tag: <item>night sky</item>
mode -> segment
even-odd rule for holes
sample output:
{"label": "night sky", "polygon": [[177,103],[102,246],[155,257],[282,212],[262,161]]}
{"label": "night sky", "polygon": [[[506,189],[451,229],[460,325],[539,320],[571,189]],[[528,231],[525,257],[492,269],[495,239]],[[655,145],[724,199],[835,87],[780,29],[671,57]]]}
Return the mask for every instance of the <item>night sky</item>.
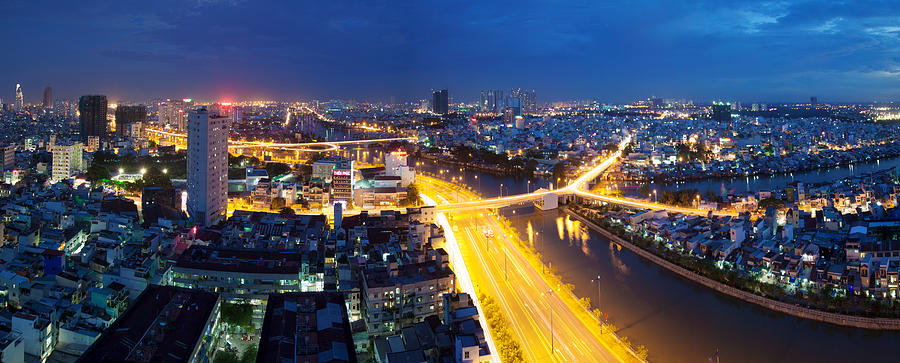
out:
{"label": "night sky", "polygon": [[71,98],[90,93],[108,94],[112,100],[142,102],[152,97],[242,99],[352,98],[375,101],[424,99],[432,88],[447,88],[455,101],[473,101],[481,89],[535,88],[539,102],[592,98],[612,102],[627,102],[652,96],[708,102],[717,99],[752,101],[806,101],[814,95],[822,102],[862,102],[900,100],[900,1],[869,2],[865,1],[665,1],[661,0],[597,1],[368,1],[364,4],[340,1],[113,1],[102,4],[78,1],[33,1],[5,0],[0,3],[0,32],[3,36],[3,54],[0,58],[0,98],[11,103],[16,82],[24,85],[26,102],[39,102],[43,86],[52,85],[56,98]]}

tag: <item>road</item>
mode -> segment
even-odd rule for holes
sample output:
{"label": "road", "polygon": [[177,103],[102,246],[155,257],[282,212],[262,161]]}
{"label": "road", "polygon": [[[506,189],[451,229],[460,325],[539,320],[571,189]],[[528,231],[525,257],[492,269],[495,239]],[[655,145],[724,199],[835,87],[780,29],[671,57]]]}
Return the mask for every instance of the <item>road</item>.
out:
{"label": "road", "polygon": [[[533,362],[615,362],[629,359],[617,357],[614,348],[609,345],[610,336],[601,337],[596,322],[588,319],[585,311],[578,312],[564,301],[559,294],[570,294],[566,291],[547,292],[558,288],[548,284],[542,275],[521,251],[514,240],[516,235],[498,222],[497,217],[482,211],[454,211],[449,221],[468,273],[468,277],[477,285],[480,291],[492,297],[504,312],[512,334],[518,338],[526,360]],[[423,194],[427,196],[426,200],[434,200],[436,204],[467,201],[476,198],[471,192],[456,189],[453,185],[430,178],[421,177],[419,181]],[[552,316],[554,354],[551,354],[551,308]],[[494,237],[489,237],[487,230],[492,231]]]}
{"label": "road", "polygon": [[[530,193],[491,198],[455,201],[437,205],[438,210],[446,212],[495,208],[519,204],[539,199],[548,194],[563,195],[576,195],[587,199],[598,200],[628,207],[655,210],[662,210],[684,214],[707,215],[711,210],[675,206],[650,202],[640,199],[610,196],[594,193],[588,190],[589,182],[599,176],[617,162],[624,148],[630,141],[630,137],[622,141],[619,146],[619,151],[614,152],[599,160],[595,164],[566,186],[552,190],[541,190]],[[724,216],[737,214],[733,212],[716,210],[712,214]]]}

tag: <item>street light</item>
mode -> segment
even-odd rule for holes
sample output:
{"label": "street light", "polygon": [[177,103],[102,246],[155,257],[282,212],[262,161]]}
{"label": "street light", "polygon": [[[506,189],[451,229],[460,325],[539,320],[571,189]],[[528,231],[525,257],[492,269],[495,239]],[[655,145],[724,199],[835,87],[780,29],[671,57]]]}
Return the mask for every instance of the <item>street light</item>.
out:
{"label": "street light", "polygon": [[541,295],[548,295],[548,303],[550,314],[550,330],[551,356],[553,356],[555,351],[554,347],[553,328],[553,313],[551,296],[553,293],[553,289],[549,289],[549,290]]}
{"label": "street light", "polygon": [[598,274],[596,278],[591,280],[597,282],[598,293],[598,297],[597,302],[599,314],[599,318],[601,322],[601,334],[602,334],[604,322],[601,301],[602,294],[601,285],[601,275]]}

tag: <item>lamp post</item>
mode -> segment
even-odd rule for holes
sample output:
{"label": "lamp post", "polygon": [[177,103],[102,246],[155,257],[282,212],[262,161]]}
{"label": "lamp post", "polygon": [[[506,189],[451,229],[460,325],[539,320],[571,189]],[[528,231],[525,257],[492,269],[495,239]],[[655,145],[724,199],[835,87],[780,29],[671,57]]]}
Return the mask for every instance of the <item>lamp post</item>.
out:
{"label": "lamp post", "polygon": [[591,280],[597,282],[598,293],[598,297],[597,302],[599,314],[599,318],[601,322],[601,335],[603,332],[603,328],[604,322],[602,308],[601,299],[602,295],[601,284],[601,275],[598,274],[596,278]]}
{"label": "lamp post", "polygon": [[553,318],[552,299],[553,289],[549,289],[549,290],[541,295],[548,295],[548,303],[550,314],[550,330],[551,356],[553,356],[555,351],[554,347],[553,328]]}
{"label": "lamp post", "polygon": [[657,203],[658,204],[657,190],[655,189],[653,190],[654,198],[654,203]]}
{"label": "lamp post", "polygon": [[501,183],[499,187],[500,197],[501,198],[502,198],[502,194],[503,184]]}

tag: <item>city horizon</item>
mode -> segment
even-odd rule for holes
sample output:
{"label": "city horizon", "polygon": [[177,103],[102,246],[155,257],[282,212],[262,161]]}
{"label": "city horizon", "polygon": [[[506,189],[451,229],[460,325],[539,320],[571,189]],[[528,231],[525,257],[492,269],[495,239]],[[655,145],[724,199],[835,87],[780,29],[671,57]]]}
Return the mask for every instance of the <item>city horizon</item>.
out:
{"label": "city horizon", "polygon": [[652,96],[690,99],[700,103],[729,99],[766,102],[798,102],[816,96],[824,102],[845,103],[889,102],[900,98],[897,55],[900,35],[890,19],[881,15],[900,8],[897,3],[849,4],[813,4],[792,1],[773,3],[736,2],[725,8],[704,2],[661,4],[655,2],[552,5],[540,3],[463,4],[438,15],[431,11],[435,5],[420,3],[372,5],[275,3],[263,5],[242,1],[173,2],[165,6],[141,4],[106,4],[87,7],[61,2],[51,6],[12,1],[0,7],[4,34],[15,34],[8,46],[22,51],[1,61],[0,98],[12,100],[11,85],[23,83],[29,103],[49,84],[62,99],[101,92],[114,100],[138,100],[177,94],[209,99],[323,99],[346,98],[375,101],[424,99],[431,88],[448,89],[457,102],[476,99],[480,90],[516,87],[535,89],[541,102],[593,99],[623,103]]}

